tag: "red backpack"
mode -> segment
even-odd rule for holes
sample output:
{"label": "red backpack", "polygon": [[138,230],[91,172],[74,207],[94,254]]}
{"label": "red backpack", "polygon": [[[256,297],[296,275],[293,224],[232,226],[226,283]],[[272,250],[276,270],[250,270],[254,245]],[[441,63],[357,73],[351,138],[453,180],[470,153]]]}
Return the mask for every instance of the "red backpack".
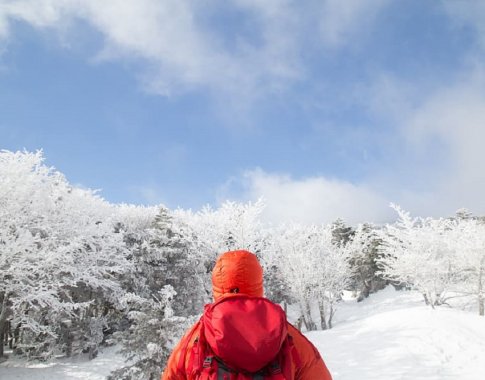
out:
{"label": "red backpack", "polygon": [[[198,327],[193,330],[199,333],[191,350],[187,352],[188,343],[193,339],[190,335],[182,345],[186,347],[183,352],[190,355],[186,372],[189,378],[200,380],[293,380],[294,365],[299,365],[299,358],[291,337],[287,330],[288,323],[284,312],[281,307],[262,297],[250,297],[242,295],[235,295],[206,306]],[[179,368],[185,365],[185,355],[180,355]]]}

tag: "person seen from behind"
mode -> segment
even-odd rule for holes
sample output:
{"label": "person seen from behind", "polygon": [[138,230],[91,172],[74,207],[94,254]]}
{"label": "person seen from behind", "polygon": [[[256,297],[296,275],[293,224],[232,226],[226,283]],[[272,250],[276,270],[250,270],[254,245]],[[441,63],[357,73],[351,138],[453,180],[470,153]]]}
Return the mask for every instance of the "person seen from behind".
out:
{"label": "person seen from behind", "polygon": [[217,259],[212,275],[214,303],[205,306],[203,317],[185,335],[172,352],[162,376],[162,380],[247,380],[251,379],[264,380],[332,380],[331,375],[318,351],[310,341],[286,320],[286,316],[282,308],[263,297],[263,270],[255,255],[245,250],[225,252]]}

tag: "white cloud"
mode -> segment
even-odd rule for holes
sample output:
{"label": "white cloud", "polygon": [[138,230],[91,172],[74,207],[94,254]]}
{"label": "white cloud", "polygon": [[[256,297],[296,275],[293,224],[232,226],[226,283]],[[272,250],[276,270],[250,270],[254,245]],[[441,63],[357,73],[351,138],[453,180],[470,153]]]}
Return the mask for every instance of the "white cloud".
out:
{"label": "white cloud", "polygon": [[378,187],[387,194],[392,195],[392,201],[398,203],[415,214],[423,216],[449,216],[458,209],[464,207],[477,214],[485,214],[485,158],[484,154],[485,128],[485,69],[476,64],[473,66],[467,65],[461,75],[454,75],[455,80],[437,84],[404,82],[398,78],[380,75],[360,96],[362,101],[367,104],[369,112],[385,126],[386,136],[380,143],[385,165],[377,167],[372,178],[367,178],[365,183],[372,183],[374,188]]}
{"label": "white cloud", "polygon": [[247,172],[242,179],[232,179],[221,194],[226,197],[243,193],[247,199],[253,200],[263,197],[267,203],[266,218],[272,221],[328,222],[340,217],[351,223],[366,221],[377,222],[393,220],[396,215],[388,208],[389,202],[398,203],[415,215],[441,217],[451,216],[457,210],[464,207],[477,215],[485,215],[485,71],[476,68],[459,77],[455,82],[432,86],[409,83],[390,77],[379,77],[373,86],[369,86],[367,99],[369,110],[381,118],[380,122],[387,125],[379,142],[383,162],[376,166],[371,174],[356,184],[344,180],[315,177],[296,179],[290,176],[257,170]]}
{"label": "white cloud", "polygon": [[[74,25],[76,20],[82,20],[93,26],[104,37],[104,49],[97,55],[97,60],[110,60],[121,59],[140,60],[146,64],[150,73],[145,85],[149,90],[166,95],[194,88],[205,88],[221,90],[229,92],[248,93],[263,86],[269,87],[282,85],[289,79],[297,77],[299,71],[297,54],[293,49],[297,47],[288,20],[292,14],[287,6],[280,7],[258,6],[234,1],[235,5],[252,13],[256,27],[260,29],[264,41],[259,45],[243,38],[229,49],[224,46],[224,29],[218,30],[202,22],[200,15],[211,13],[202,7],[216,7],[218,2],[205,2],[201,4],[187,0],[112,0],[108,1],[90,0],[79,1],[71,0],[20,0],[0,4],[0,39],[8,36],[8,23],[14,20],[26,22],[39,29],[51,28],[61,32],[67,25]],[[266,9],[262,14],[257,12]]]}
{"label": "white cloud", "polygon": [[443,89],[432,96],[406,120],[403,131],[413,146],[421,152],[429,150],[430,160],[436,152],[436,144],[441,151],[442,162],[440,170],[434,173],[429,173],[430,181],[435,181],[435,197],[430,206],[436,209],[450,209],[455,210],[461,207],[465,207],[476,213],[485,213],[485,157],[484,153],[485,141],[485,79],[474,73],[468,80]]}
{"label": "white cloud", "polygon": [[[224,94],[252,97],[281,91],[295,81],[305,77],[305,68],[301,58],[302,54],[309,45],[314,47],[313,35],[318,33],[318,20],[308,9],[316,7],[313,0],[302,3],[288,0],[275,0],[255,1],[232,0],[223,4],[213,0],[198,2],[187,0],[111,0],[107,1],[91,0],[14,0],[0,3],[0,39],[12,38],[9,24],[13,21],[25,22],[40,30],[54,30],[69,37],[66,31],[78,25],[77,20],[81,20],[96,29],[104,38],[104,46],[97,56],[96,60],[113,60],[126,59],[144,62],[141,77],[147,90],[166,95],[201,88]],[[359,34],[357,30],[363,30],[386,1],[376,0],[366,5],[357,0],[342,1],[328,0],[323,5],[322,27],[323,41],[336,45],[350,40],[355,41]],[[215,26],[210,17],[220,11],[224,19],[224,7],[237,11],[250,27],[253,38],[238,30],[236,26]],[[235,35],[233,40],[227,40],[228,29]]]}
{"label": "white cloud", "polygon": [[[329,223],[339,218],[353,224],[368,221],[387,221],[394,215],[388,206],[390,202],[369,186],[349,183],[349,182],[321,177],[313,177],[301,179],[294,179],[287,175],[267,173],[259,169],[246,172],[242,180],[245,193],[244,198],[254,200],[263,198],[267,206],[262,217],[267,221],[276,223],[285,222],[318,223]],[[227,194],[231,192],[232,183],[223,190]]]}
{"label": "white cloud", "polygon": [[[209,17],[221,4],[214,0],[199,2],[184,0],[18,0],[0,2],[0,39],[6,40],[14,38],[10,24],[15,21],[25,22],[40,30],[52,30],[62,36],[80,20],[96,29],[103,38],[103,48],[95,58],[101,61],[131,60],[143,63],[141,76],[147,89],[165,95],[196,89],[240,95],[253,98],[264,92],[278,92],[305,76],[305,67],[301,59],[302,52],[318,32],[324,44],[336,48],[348,47],[350,43],[358,44],[368,27],[390,2],[386,0],[335,0],[295,2],[288,0],[230,0],[224,5],[238,10],[254,29],[256,40],[242,33],[226,44],[224,27],[215,27],[201,16]],[[467,53],[466,61],[475,63],[476,67],[453,83],[412,83],[380,73],[373,84],[365,83],[366,90],[359,94],[377,120],[388,125],[389,134],[381,141],[387,162],[370,177],[358,184],[320,177],[296,179],[283,175],[253,170],[244,177],[249,197],[264,196],[268,203],[267,218],[277,220],[330,221],[340,216],[350,222],[366,220],[379,221],[389,217],[388,202],[393,201],[420,215],[448,215],[460,207],[466,207],[476,213],[485,213],[485,176],[483,152],[485,136],[485,80],[480,68],[482,60],[481,52],[476,49]],[[458,26],[472,26],[478,40],[485,47],[485,5],[481,2],[454,2],[443,2],[446,11]],[[161,201],[160,191],[149,187],[139,190],[150,203]],[[184,150],[176,147],[167,155],[176,162],[183,161]],[[222,105],[243,103],[239,99],[222,97]]]}

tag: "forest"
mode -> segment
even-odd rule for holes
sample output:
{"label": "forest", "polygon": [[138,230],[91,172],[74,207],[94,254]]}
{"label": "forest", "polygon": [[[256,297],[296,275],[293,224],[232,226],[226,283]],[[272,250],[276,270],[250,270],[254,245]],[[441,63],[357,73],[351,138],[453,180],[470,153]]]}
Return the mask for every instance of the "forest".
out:
{"label": "forest", "polygon": [[423,302],[433,308],[455,306],[454,301],[466,299],[474,305],[473,311],[484,317],[485,283],[485,219],[463,209],[448,218],[414,217],[397,205],[390,205],[396,210],[396,221],[386,224],[363,223],[352,227],[339,219],[328,225],[306,225],[295,223],[272,225],[263,222],[264,200],[243,203],[227,201],[216,208],[206,207],[197,211],[179,209],[171,210],[163,206],[141,206],[108,203],[95,191],[71,185],[63,174],[47,166],[42,152],[20,152],[0,151],[0,339],[0,361],[8,348],[13,356],[45,361],[61,356],[70,357],[83,353],[94,359],[102,346],[118,345],[127,359],[127,366],[112,373],[111,379],[158,379],[173,346],[188,326],[199,317],[204,304],[212,302],[210,276],[213,264],[220,253],[235,249],[246,249],[255,253],[261,261],[265,275],[265,296],[285,307],[296,307],[300,316],[295,322],[303,331],[332,329],[343,291],[350,291],[361,300],[391,284],[398,289],[414,289],[422,294]]}

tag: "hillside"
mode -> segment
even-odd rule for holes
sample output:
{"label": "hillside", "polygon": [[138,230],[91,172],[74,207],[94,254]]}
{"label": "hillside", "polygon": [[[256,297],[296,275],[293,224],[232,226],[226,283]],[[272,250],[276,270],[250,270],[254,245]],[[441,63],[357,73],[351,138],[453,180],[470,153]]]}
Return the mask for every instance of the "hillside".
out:
{"label": "hillside", "polygon": [[347,302],[338,313],[336,326],[332,330],[308,333],[308,337],[316,344],[336,380],[386,380],[390,379],[415,380],[421,379],[432,380],[457,379],[464,380],[483,380],[485,375],[485,319],[470,313],[442,307],[435,310],[425,306],[419,294],[411,292],[397,292],[390,287],[361,303]]}
{"label": "hillside", "polygon": [[[390,287],[360,303],[350,300],[342,304],[336,316],[336,325],[332,330],[313,332],[306,334],[317,346],[336,380],[444,380],[449,379],[472,380],[483,380],[485,371],[485,319],[468,312],[444,308],[433,310],[423,305],[420,295],[413,292],[396,292]],[[28,364],[8,361],[0,365],[0,379],[5,380],[21,379],[30,380],[73,380],[77,379],[100,380],[112,369],[119,367],[124,361],[111,349],[106,350],[96,359],[89,362],[81,359],[67,361],[61,360],[54,364]]]}

